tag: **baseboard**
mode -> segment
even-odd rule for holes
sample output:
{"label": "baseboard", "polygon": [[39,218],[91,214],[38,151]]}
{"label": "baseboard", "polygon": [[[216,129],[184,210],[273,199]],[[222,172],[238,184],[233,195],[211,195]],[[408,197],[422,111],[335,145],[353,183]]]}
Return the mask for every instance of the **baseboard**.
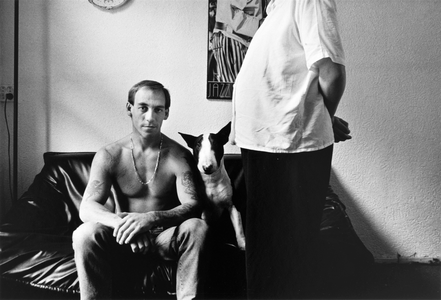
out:
{"label": "baseboard", "polygon": [[424,264],[437,265],[441,265],[441,261],[440,258],[426,257],[404,257],[399,255],[395,258],[375,258],[375,263],[390,264],[398,264],[396,263],[404,264],[417,263]]}

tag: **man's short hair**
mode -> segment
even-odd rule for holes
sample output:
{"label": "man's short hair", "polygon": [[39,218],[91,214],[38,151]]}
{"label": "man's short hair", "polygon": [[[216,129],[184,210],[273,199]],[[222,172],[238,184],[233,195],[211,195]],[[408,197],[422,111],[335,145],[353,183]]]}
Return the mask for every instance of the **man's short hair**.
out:
{"label": "man's short hair", "polygon": [[171,103],[170,94],[168,90],[160,83],[155,81],[149,80],[144,80],[136,84],[129,90],[128,97],[128,102],[133,105],[135,96],[138,90],[144,87],[155,91],[159,91],[159,90],[163,92],[165,96],[165,108],[167,109],[170,107]]}

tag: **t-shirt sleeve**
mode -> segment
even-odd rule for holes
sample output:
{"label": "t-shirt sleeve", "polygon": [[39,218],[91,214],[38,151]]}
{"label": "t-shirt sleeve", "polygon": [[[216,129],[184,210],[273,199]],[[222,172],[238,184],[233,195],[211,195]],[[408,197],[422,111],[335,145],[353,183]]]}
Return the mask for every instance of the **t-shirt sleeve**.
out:
{"label": "t-shirt sleeve", "polygon": [[308,70],[318,60],[329,57],[334,62],[340,64],[345,65],[345,56],[339,32],[339,28],[336,5],[334,0],[298,0],[297,5],[295,19],[298,25],[300,40],[304,48]]}

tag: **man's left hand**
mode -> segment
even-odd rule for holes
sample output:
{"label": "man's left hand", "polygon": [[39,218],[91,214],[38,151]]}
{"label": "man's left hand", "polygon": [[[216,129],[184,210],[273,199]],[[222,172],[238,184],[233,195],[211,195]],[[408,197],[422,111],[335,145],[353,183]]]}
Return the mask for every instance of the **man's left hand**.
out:
{"label": "man's left hand", "polygon": [[143,233],[135,237],[133,241],[129,243],[131,247],[133,253],[147,254],[149,252],[154,251],[154,244],[150,237],[151,236],[147,233]]}
{"label": "man's left hand", "polygon": [[122,213],[118,215],[122,218],[118,225],[114,229],[113,235],[116,239],[117,243],[121,244],[127,244],[131,243],[134,238],[138,235],[146,232],[153,227],[153,221],[148,213]]}
{"label": "man's left hand", "polygon": [[352,138],[352,137],[353,136],[349,135],[350,131],[349,129],[348,122],[338,117],[334,116],[333,119],[333,128],[335,143],[342,142]]}

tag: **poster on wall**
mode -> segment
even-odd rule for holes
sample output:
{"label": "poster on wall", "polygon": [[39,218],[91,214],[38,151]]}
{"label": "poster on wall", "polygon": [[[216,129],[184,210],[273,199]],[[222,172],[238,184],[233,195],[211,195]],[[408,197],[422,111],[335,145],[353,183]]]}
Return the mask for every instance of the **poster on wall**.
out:
{"label": "poster on wall", "polygon": [[207,75],[207,99],[216,99],[231,100],[234,81],[239,71],[251,40],[264,18],[265,14],[266,0],[208,0],[208,52]]}

